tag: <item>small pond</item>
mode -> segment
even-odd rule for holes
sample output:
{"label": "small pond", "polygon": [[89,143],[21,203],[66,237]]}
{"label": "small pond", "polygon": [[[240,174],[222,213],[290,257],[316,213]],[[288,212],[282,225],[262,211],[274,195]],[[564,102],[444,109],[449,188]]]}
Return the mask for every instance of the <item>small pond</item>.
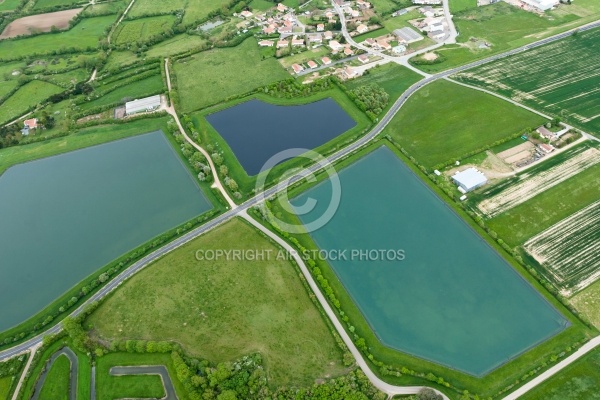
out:
{"label": "small pond", "polygon": [[331,97],[326,99],[304,105],[290,106],[281,106],[270,104],[254,99],[221,111],[211,114],[206,117],[208,121],[225,140],[231,148],[248,175],[252,176],[258,174],[265,163],[273,156],[282,151],[290,149],[314,149],[324,144],[357,125],[356,121],[335,101]]}

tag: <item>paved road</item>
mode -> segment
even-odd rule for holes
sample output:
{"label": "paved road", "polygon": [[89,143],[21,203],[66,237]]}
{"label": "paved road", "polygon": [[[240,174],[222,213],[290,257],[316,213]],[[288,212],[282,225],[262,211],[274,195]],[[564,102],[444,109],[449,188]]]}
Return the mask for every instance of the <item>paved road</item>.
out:
{"label": "paved road", "polygon": [[112,367],[109,371],[110,375],[116,376],[133,375],[159,375],[162,381],[163,387],[165,390],[165,396],[160,399],[163,400],[178,400],[171,378],[166,367],[162,365],[158,365],[154,366],[118,366]]}
{"label": "paved road", "polygon": [[46,364],[46,365],[34,387],[34,392],[31,400],[38,400],[43,386],[45,382],[47,375],[57,358],[62,356],[66,356],[70,363],[69,390],[69,400],[77,400],[78,363],[78,359],[75,353],[69,347],[65,347],[53,354]]}
{"label": "paved road", "polygon": [[[80,315],[86,306],[103,298],[130,277],[148,265],[175,249],[231,219],[247,209],[284,190],[289,186],[315,173],[324,167],[317,164],[300,171],[285,184],[281,184],[270,188],[238,206],[232,205],[231,209],[146,256],[132,265],[108,283],[75,310],[71,315],[75,316]],[[433,75],[429,76],[414,84],[401,95],[386,114],[369,133],[346,147],[327,157],[327,164],[333,163],[357,150],[379,135],[404,104],[417,90],[430,83],[456,73],[556,41],[571,35],[576,30],[583,31],[600,27],[600,20],[578,28],[518,48]],[[42,342],[44,336],[57,333],[63,328],[60,322],[44,332],[22,343],[0,352],[0,360],[27,352],[33,347]]]}

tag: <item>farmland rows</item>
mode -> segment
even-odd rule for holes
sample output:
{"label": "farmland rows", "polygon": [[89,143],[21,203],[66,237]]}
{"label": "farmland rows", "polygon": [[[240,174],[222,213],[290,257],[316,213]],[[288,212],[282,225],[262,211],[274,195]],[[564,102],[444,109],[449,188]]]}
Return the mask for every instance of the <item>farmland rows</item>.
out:
{"label": "farmland rows", "polygon": [[456,78],[461,81],[491,90],[551,114],[560,115],[582,125],[588,130],[600,133],[600,63],[600,29],[595,29],[522,53],[518,54],[497,62],[481,66],[475,69],[457,74]]}
{"label": "farmland rows", "polygon": [[600,201],[598,201],[583,209],[554,225],[525,243],[524,248],[543,266],[561,288],[562,295],[569,295],[588,286],[600,277],[600,257],[596,256],[600,253]]}
{"label": "farmland rows", "polygon": [[525,174],[520,177],[519,181],[495,195],[480,202],[478,206],[481,211],[488,217],[493,217],[518,205],[530,199],[556,185],[574,176],[580,172],[600,162],[600,151],[594,148],[590,148],[577,154],[565,161],[533,176],[529,174]]}

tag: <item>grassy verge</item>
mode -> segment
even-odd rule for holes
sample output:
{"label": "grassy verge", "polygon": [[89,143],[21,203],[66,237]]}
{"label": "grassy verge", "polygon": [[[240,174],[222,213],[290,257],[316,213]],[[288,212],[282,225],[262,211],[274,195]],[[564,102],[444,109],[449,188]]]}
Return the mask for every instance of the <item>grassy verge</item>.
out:
{"label": "grassy verge", "polygon": [[600,399],[600,395],[598,389],[600,386],[600,349],[597,348],[588,354],[543,383],[521,397],[524,400],[534,400],[538,399],[551,400],[596,400]]}
{"label": "grassy verge", "polygon": [[427,168],[450,162],[478,149],[488,146],[526,129],[538,126],[545,121],[542,117],[520,108],[493,96],[446,81],[438,81],[424,87],[414,94],[394,117],[383,132],[389,135]]}
{"label": "grassy verge", "polygon": [[[103,302],[87,321],[101,336],[119,339],[173,340],[181,344],[187,353],[205,358],[215,363],[232,360],[252,352],[260,352],[265,362],[269,383],[272,387],[309,385],[317,379],[340,375],[343,371],[340,350],[321,315],[309,299],[293,265],[286,259],[276,259],[280,249],[241,220],[233,220],[171,253],[135,276]],[[214,250],[238,250],[271,255],[257,260],[235,260],[197,261],[194,254],[200,250],[208,256]]]}
{"label": "grassy verge", "polygon": [[[431,373],[437,377],[441,377],[452,386],[461,390],[465,389],[482,397],[496,396],[522,384],[536,373],[546,368],[550,363],[551,357],[566,351],[574,344],[588,339],[596,333],[584,325],[572,314],[507,253],[481,228],[470,218],[458,203],[449,200],[440,188],[432,184],[425,175],[412,164],[397,149],[393,148],[395,152],[420,178],[424,180],[439,197],[445,200],[448,206],[460,216],[506,260],[518,272],[555,307],[568,318],[572,325],[561,333],[549,340],[530,350],[482,378],[478,378],[387,348],[381,344],[329,265],[324,262],[316,261],[324,277],[328,281],[341,305],[341,309],[348,318],[348,325],[354,326],[354,332],[348,333],[365,339],[368,351],[376,361],[398,369],[404,372],[400,377],[385,374],[374,362],[370,366],[384,379],[391,383],[402,385],[432,385],[449,393],[452,398],[459,398],[458,394],[427,379],[426,374]],[[336,166],[338,170],[351,163],[359,157],[380,146],[385,141],[379,141],[361,150],[353,156],[342,161]],[[298,219],[278,206],[273,211],[281,218],[291,223],[299,224]],[[294,235],[300,243],[308,249],[318,249],[309,235]],[[309,185],[301,185],[295,187],[289,194],[290,198],[307,189]],[[325,178],[320,174],[318,181]]]}
{"label": "grassy verge", "polygon": [[[254,98],[276,105],[294,105],[305,104],[331,97],[357,122],[357,126],[339,136],[335,139],[315,149],[320,154],[325,155],[341,148],[344,144],[354,140],[365,132],[371,124],[369,120],[339,88],[333,89],[317,93],[308,97],[287,99],[283,98],[276,98],[262,94],[256,94],[198,112],[191,114],[192,119],[200,135],[200,141],[202,145],[211,144],[215,150],[224,152],[225,163],[229,168],[229,174],[238,184],[244,198],[251,196],[259,175],[248,176],[236,158],[233,152],[226,142],[206,120],[206,115],[231,107]],[[303,166],[307,163],[307,159],[297,158],[274,167],[271,171],[266,181],[266,186],[270,186],[285,172],[292,168]]]}
{"label": "grassy verge", "polygon": [[58,400],[62,399],[67,400],[69,397],[69,384],[70,370],[71,366],[69,360],[66,356],[62,355],[57,358],[51,367],[48,373],[41,389],[39,398],[42,400]]}
{"label": "grassy verge", "polygon": [[591,322],[595,327],[600,328],[600,281],[597,281],[574,296],[570,300],[571,304]]}

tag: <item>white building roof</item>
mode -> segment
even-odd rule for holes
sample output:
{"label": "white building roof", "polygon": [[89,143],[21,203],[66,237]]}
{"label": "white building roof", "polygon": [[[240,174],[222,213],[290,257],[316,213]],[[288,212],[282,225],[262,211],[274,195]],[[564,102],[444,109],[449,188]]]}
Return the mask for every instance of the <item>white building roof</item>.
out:
{"label": "white building roof", "polygon": [[539,9],[543,11],[547,11],[555,6],[559,3],[559,0],[520,0],[527,4],[531,6]]}
{"label": "white building roof", "polygon": [[126,111],[126,115],[149,110],[153,110],[159,107],[161,103],[160,95],[156,95],[149,97],[140,99],[128,102],[125,105]]}
{"label": "white building roof", "polygon": [[473,190],[487,183],[487,179],[483,173],[479,171],[475,168],[469,168],[465,170],[457,173],[452,176],[452,179],[466,191]]}

